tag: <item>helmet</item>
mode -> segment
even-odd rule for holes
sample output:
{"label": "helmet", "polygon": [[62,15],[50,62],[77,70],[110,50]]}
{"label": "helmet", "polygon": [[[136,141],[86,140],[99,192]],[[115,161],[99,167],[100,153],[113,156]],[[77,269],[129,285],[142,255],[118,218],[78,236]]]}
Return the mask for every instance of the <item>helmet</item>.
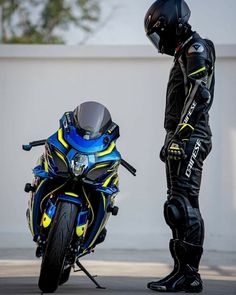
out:
{"label": "helmet", "polygon": [[144,21],[144,25],[147,36],[154,45],[158,50],[159,52],[164,53],[170,55],[174,55],[175,50],[180,39],[182,34],[185,32],[191,12],[188,6],[184,0],[156,0],[151,6],[148,10],[145,17]]}

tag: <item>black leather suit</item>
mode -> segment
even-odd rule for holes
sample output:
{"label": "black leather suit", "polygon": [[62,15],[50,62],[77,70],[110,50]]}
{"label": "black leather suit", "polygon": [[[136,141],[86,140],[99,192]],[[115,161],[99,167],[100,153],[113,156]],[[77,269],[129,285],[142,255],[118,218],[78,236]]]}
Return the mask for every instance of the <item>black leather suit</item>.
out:
{"label": "black leather suit", "polygon": [[[174,63],[170,73],[167,91],[166,101],[165,120],[164,126],[167,132],[164,148],[161,153],[161,158],[166,162],[166,170],[168,193],[168,199],[164,207],[164,213],[167,224],[171,227],[174,239],[178,239],[196,245],[202,246],[204,238],[204,227],[203,220],[200,213],[198,200],[201,181],[203,162],[211,150],[211,131],[208,123],[209,119],[208,112],[212,103],[214,92],[214,74],[215,52],[213,43],[211,41],[202,39],[195,31],[190,38],[181,45],[176,51]],[[187,157],[181,161],[169,160],[165,157],[168,146],[173,136],[184,142]]]}

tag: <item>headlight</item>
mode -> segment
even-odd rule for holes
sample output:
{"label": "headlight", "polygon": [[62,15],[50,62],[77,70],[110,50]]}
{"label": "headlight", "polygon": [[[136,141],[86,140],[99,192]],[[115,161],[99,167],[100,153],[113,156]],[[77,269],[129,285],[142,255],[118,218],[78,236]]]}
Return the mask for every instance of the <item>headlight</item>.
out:
{"label": "headlight", "polygon": [[71,167],[72,171],[76,177],[77,176],[82,175],[82,174],[84,171],[88,166],[88,157],[86,155],[80,154],[76,154],[72,160],[71,161]]}

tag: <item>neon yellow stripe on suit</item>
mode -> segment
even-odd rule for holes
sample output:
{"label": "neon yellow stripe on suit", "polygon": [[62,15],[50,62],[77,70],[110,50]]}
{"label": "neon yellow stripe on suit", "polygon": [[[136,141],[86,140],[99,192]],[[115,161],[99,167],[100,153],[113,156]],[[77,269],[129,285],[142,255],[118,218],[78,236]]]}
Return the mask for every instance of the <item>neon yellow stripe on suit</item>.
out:
{"label": "neon yellow stripe on suit", "polygon": [[203,67],[194,72],[188,75],[191,76],[197,74],[207,69],[205,68],[207,67]]}
{"label": "neon yellow stripe on suit", "polygon": [[100,157],[108,154],[111,153],[115,146],[115,142],[113,141],[107,149],[101,152],[97,153],[97,156]]}
{"label": "neon yellow stripe on suit", "polygon": [[190,127],[194,132],[194,127],[191,125],[187,123],[182,123],[177,125],[182,126],[179,131],[179,132],[182,131],[186,126]]}
{"label": "neon yellow stripe on suit", "polygon": [[65,148],[68,148],[69,147],[68,143],[64,140],[63,135],[63,131],[61,127],[58,131],[58,139]]}

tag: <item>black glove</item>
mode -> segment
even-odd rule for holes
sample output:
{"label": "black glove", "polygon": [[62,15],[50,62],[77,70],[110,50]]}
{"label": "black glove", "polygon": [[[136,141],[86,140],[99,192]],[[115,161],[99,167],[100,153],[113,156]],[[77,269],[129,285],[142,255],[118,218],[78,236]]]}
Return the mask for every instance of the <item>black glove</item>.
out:
{"label": "black glove", "polygon": [[185,143],[183,141],[176,139],[172,139],[170,142],[169,146],[168,144],[167,154],[167,158],[170,160],[174,160],[179,161],[186,158],[188,156],[185,153]]}
{"label": "black glove", "polygon": [[161,161],[165,163],[166,161],[167,155],[166,150],[166,146],[165,145],[161,148],[159,156]]}

